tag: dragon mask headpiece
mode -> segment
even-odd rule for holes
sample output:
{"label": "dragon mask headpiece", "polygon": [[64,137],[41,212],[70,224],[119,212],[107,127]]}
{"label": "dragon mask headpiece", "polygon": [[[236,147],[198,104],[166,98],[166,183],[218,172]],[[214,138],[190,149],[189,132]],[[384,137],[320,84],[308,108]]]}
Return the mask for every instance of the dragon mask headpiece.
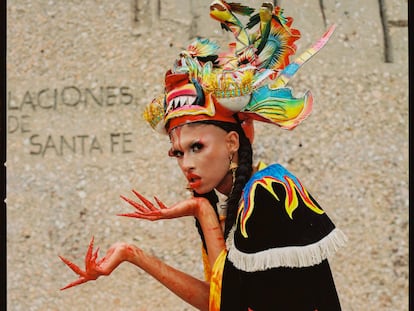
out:
{"label": "dragon mask headpiece", "polygon": [[[236,41],[229,44],[229,51],[218,54],[219,46],[208,39],[198,38],[189,45],[187,49],[181,52],[172,69],[167,71],[165,77],[165,92],[153,100],[144,110],[144,117],[154,129],[165,133],[182,124],[205,120],[216,120],[234,123],[239,122],[252,125],[251,119],[275,124],[286,129],[293,129],[311,113],[313,98],[309,91],[299,98],[293,97],[290,89],[285,86],[298,69],[324,46],[334,31],[334,25],[312,46],[290,63],[289,57],[296,53],[296,46],[294,42],[300,38],[300,31],[291,27],[293,21],[291,17],[285,17],[281,8],[275,7],[270,3],[263,3],[258,13],[254,14],[254,9],[240,4],[216,0],[210,6],[210,16],[220,22],[223,28],[233,33]],[[250,16],[248,23],[244,26],[235,14]],[[251,139],[253,130],[251,126],[247,131]]]}

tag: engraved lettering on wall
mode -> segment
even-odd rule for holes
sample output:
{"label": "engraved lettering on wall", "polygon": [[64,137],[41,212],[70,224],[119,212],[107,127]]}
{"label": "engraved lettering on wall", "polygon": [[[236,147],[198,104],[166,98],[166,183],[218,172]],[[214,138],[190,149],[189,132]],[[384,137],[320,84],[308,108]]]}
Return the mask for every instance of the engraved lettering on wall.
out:
{"label": "engraved lettering on wall", "polygon": [[[20,136],[28,141],[30,155],[43,157],[54,156],[63,157],[67,155],[94,156],[102,154],[127,154],[133,152],[133,132],[113,130],[106,134],[101,127],[89,128],[88,124],[79,125],[76,120],[69,122],[69,126],[63,130],[56,130],[51,125],[41,130],[33,130],[33,125],[39,118],[37,114],[44,113],[50,114],[50,118],[46,122],[51,123],[50,119],[66,118],[67,113],[83,114],[87,111],[98,111],[103,113],[107,111],[134,105],[134,94],[129,86],[101,86],[97,88],[83,88],[76,86],[70,85],[60,88],[44,88],[36,91],[30,90],[19,93],[9,91],[7,101],[7,131],[9,138]],[[77,124],[81,128],[88,128],[88,132],[84,133],[77,133]]]}

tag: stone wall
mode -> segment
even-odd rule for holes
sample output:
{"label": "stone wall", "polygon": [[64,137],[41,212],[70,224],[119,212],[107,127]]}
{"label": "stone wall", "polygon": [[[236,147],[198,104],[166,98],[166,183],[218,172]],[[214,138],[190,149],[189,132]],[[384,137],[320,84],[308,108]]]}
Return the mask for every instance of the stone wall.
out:
{"label": "stone wall", "polygon": [[[184,179],[174,161],[167,157],[168,139],[153,132],[141,118],[144,106],[162,91],[163,76],[181,50],[197,35],[213,38],[223,45],[232,40],[208,14],[209,1],[193,0],[167,1],[7,0],[7,208],[8,310],[194,310],[143,272],[128,264],[121,265],[111,276],[62,292],[58,289],[77,278],[57,257],[63,255],[81,265],[91,236],[102,253],[116,241],[132,242],[181,270],[202,278],[199,242],[192,220],[187,218],[153,223],[117,217],[117,213],[129,211],[118,195],[130,196],[130,189],[136,189],[148,197],[156,195],[169,205],[187,196]],[[293,1],[277,1],[294,20],[294,27],[300,29],[302,37],[297,44],[299,53],[316,41],[330,24],[337,24],[337,31],[327,46],[297,73],[290,85],[298,96],[310,88],[316,98],[312,116],[292,132],[284,131],[269,125],[256,124],[255,159],[281,163],[298,176],[335,222],[348,235],[349,244],[330,260],[344,310],[407,310],[408,297],[408,53],[407,0],[368,0],[364,1],[334,0]],[[242,3],[258,8],[261,2],[250,0]]]}

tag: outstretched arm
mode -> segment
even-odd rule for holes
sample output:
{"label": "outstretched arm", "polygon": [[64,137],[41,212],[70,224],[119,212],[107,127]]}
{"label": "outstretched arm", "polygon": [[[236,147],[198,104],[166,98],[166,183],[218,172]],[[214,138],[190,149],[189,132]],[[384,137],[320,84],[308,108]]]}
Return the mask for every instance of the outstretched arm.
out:
{"label": "outstretched arm", "polygon": [[218,256],[225,248],[225,242],[223,233],[219,221],[213,208],[207,199],[200,197],[191,198],[180,202],[170,207],[165,206],[162,202],[155,197],[155,200],[160,208],[156,207],[152,203],[140,194],[133,190],[133,193],[141,200],[143,204],[138,203],[125,197],[121,196],[124,200],[133,206],[137,210],[133,213],[119,214],[120,216],[124,216],[149,220],[153,221],[163,219],[168,219],[189,216],[193,216],[197,218],[201,226],[206,242],[210,266],[212,267]]}
{"label": "outstretched arm", "polygon": [[[119,265],[123,262],[127,261],[142,269],[152,276],[178,296],[188,303],[201,310],[208,310],[209,298],[209,283],[197,279],[164,263],[157,258],[147,254],[137,247],[126,243],[116,243],[109,249],[104,257],[98,260],[98,249],[93,253],[93,238],[87,252],[85,260],[85,271],[83,271],[77,266],[65,258],[60,256],[60,257],[73,271],[79,275],[79,279],[67,285],[62,290],[74,286],[96,279],[102,275],[108,275]],[[136,212],[128,214],[120,214],[123,216],[145,219],[153,221],[161,219],[168,219],[186,216],[195,216],[199,221],[205,237],[210,265],[212,267],[220,253],[225,249],[225,244],[221,227],[214,210],[210,203],[204,198],[192,198],[178,203],[168,208],[161,202],[155,198],[159,208],[156,207],[138,193],[134,191],[135,194],[144,202],[145,206],[123,197],[128,202],[136,208]]]}
{"label": "outstretched arm", "polygon": [[140,249],[132,245],[125,245],[126,251],[125,251],[128,255],[128,261],[139,267],[152,276],[182,299],[200,310],[208,310],[209,304],[209,283],[195,278],[166,264],[157,258],[145,253]]}
{"label": "outstretched arm", "polygon": [[119,265],[125,261],[129,262],[144,270],[182,299],[200,310],[208,310],[209,290],[209,283],[197,279],[164,263],[155,257],[147,254],[137,247],[126,243],[116,243],[110,248],[102,259],[98,260],[98,249],[93,253],[93,237],[92,239],[85,258],[85,271],[83,271],[77,266],[65,258],[59,256],[72,270],[80,276],[79,279],[65,286],[62,290],[96,279],[102,275],[109,275]]}

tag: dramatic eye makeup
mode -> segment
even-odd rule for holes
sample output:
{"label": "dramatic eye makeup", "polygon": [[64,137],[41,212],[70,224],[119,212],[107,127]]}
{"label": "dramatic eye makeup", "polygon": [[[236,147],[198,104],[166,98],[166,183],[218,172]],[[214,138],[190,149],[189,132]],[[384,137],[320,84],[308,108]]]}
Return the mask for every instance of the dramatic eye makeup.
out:
{"label": "dramatic eye makeup", "polygon": [[179,150],[171,148],[170,150],[169,148],[168,155],[169,157],[173,157],[178,158],[182,156],[183,154],[183,152]]}
{"label": "dramatic eye makeup", "polygon": [[200,141],[195,141],[197,142],[192,143],[190,147],[191,151],[196,152],[200,151],[204,148],[204,144]]}
{"label": "dramatic eye makeup", "polygon": [[[197,140],[190,144],[188,148],[188,151],[195,152],[199,152],[206,146],[199,140]],[[168,152],[168,156],[177,158],[182,157],[184,153],[182,150],[178,149],[170,148]]]}

